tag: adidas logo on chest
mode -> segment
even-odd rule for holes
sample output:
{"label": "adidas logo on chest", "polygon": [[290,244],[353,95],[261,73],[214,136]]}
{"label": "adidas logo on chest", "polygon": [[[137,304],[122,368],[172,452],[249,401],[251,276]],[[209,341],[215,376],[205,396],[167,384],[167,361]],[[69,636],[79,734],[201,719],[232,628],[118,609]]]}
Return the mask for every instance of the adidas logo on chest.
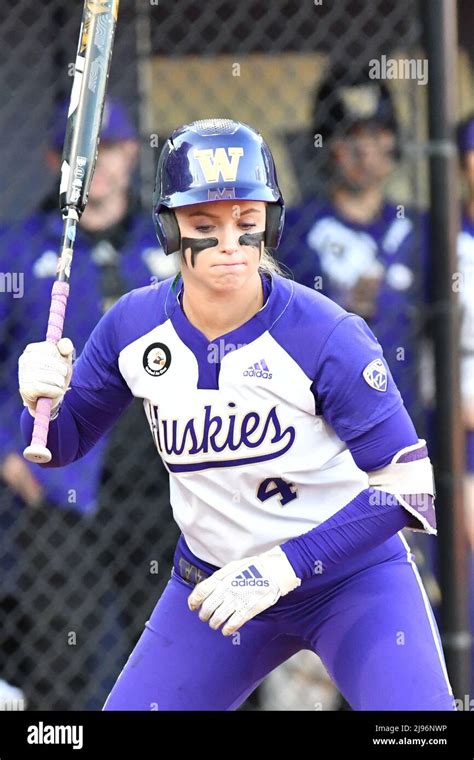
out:
{"label": "adidas logo on chest", "polygon": [[248,367],[247,369],[243,371],[243,377],[253,377],[265,379],[272,379],[272,374],[265,360],[261,359]]}

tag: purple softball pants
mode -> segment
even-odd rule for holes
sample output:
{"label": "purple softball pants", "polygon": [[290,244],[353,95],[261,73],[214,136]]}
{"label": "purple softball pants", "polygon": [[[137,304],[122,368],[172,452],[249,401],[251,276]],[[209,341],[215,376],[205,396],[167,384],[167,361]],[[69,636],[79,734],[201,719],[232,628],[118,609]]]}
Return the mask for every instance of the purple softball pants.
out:
{"label": "purple softball pants", "polygon": [[103,710],[233,710],[238,708],[272,670],[301,649],[311,650],[318,654],[339,690],[354,710],[455,710],[436,622],[412,556],[402,534],[397,534],[356,563],[331,576],[316,575],[247,623],[234,635],[227,637],[213,630],[188,608],[187,599],[196,582],[218,569],[193,556],[181,536],[176,549],[171,577],[105,704]]}

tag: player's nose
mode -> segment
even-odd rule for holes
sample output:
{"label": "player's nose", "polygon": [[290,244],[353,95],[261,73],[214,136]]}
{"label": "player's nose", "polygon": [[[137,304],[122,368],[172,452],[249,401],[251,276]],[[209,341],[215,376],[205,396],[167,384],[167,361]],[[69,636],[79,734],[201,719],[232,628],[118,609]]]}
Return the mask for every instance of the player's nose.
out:
{"label": "player's nose", "polygon": [[230,254],[239,251],[239,245],[238,241],[240,236],[242,233],[232,225],[226,225],[222,228],[219,240],[220,250],[225,253],[229,253]]}

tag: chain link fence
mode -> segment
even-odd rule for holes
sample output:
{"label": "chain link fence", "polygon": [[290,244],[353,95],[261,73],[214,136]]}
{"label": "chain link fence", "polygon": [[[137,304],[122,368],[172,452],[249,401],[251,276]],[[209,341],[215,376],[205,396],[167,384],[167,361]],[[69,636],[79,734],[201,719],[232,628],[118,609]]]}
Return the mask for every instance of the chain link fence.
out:
{"label": "chain link fence", "polygon": [[[426,76],[421,9],[411,0],[231,2],[196,3],[183,0],[122,0],[110,82],[112,116],[104,131],[90,213],[78,239],[65,330],[79,352],[105,309],[126,291],[170,276],[174,265],[158,249],[150,213],[154,168],[161,145],[174,127],[192,120],[216,116],[246,121],[262,132],[273,150],[288,211],[288,222],[278,258],[294,277],[364,316],[377,334],[412,415],[422,430],[426,423],[426,401],[431,398],[429,354],[424,348],[427,183],[426,176]],[[2,582],[0,596],[0,675],[8,698],[7,683],[17,687],[20,708],[52,710],[100,709],[167,581],[179,532],[172,519],[166,473],[152,444],[140,402],[136,401],[113,429],[85,458],[59,471],[25,463],[18,421],[22,409],[16,381],[17,358],[27,343],[43,339],[59,241],[57,201],[61,127],[65,126],[63,99],[68,98],[83,2],[65,4],[59,0],[3,0],[0,9],[0,83],[5,94],[0,112],[0,152],[4,178],[0,211],[2,291],[0,295],[1,468],[0,503]],[[247,704],[245,709],[340,709],[345,705],[317,666],[309,684],[304,652],[300,668],[291,661],[286,679],[275,673]],[[461,117],[472,107],[472,73],[468,56],[459,51]],[[430,565],[431,544],[420,546],[420,561]],[[128,120],[130,131],[120,130],[118,113]],[[433,602],[437,601],[436,581],[428,576]],[[103,202],[108,191],[115,200]]]}

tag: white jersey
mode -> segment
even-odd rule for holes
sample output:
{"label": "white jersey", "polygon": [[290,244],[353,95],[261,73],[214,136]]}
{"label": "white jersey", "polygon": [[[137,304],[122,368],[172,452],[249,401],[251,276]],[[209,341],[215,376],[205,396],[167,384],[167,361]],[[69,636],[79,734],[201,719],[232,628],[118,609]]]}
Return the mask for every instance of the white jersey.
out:
{"label": "white jersey", "polygon": [[86,398],[101,397],[101,408],[125,406],[132,396],[142,399],[154,442],[170,475],[170,493],[174,517],[192,553],[215,566],[263,551],[306,532],[330,517],[368,486],[368,476],[357,467],[346,443],[393,414],[403,404],[376,340],[361,318],[351,315],[320,294],[277,275],[262,275],[265,297],[264,307],[244,325],[211,342],[187,320],[181,305],[182,279],[173,288],[173,279],[128,293],[105,315],[93,333],[75,367],[72,385]]}

